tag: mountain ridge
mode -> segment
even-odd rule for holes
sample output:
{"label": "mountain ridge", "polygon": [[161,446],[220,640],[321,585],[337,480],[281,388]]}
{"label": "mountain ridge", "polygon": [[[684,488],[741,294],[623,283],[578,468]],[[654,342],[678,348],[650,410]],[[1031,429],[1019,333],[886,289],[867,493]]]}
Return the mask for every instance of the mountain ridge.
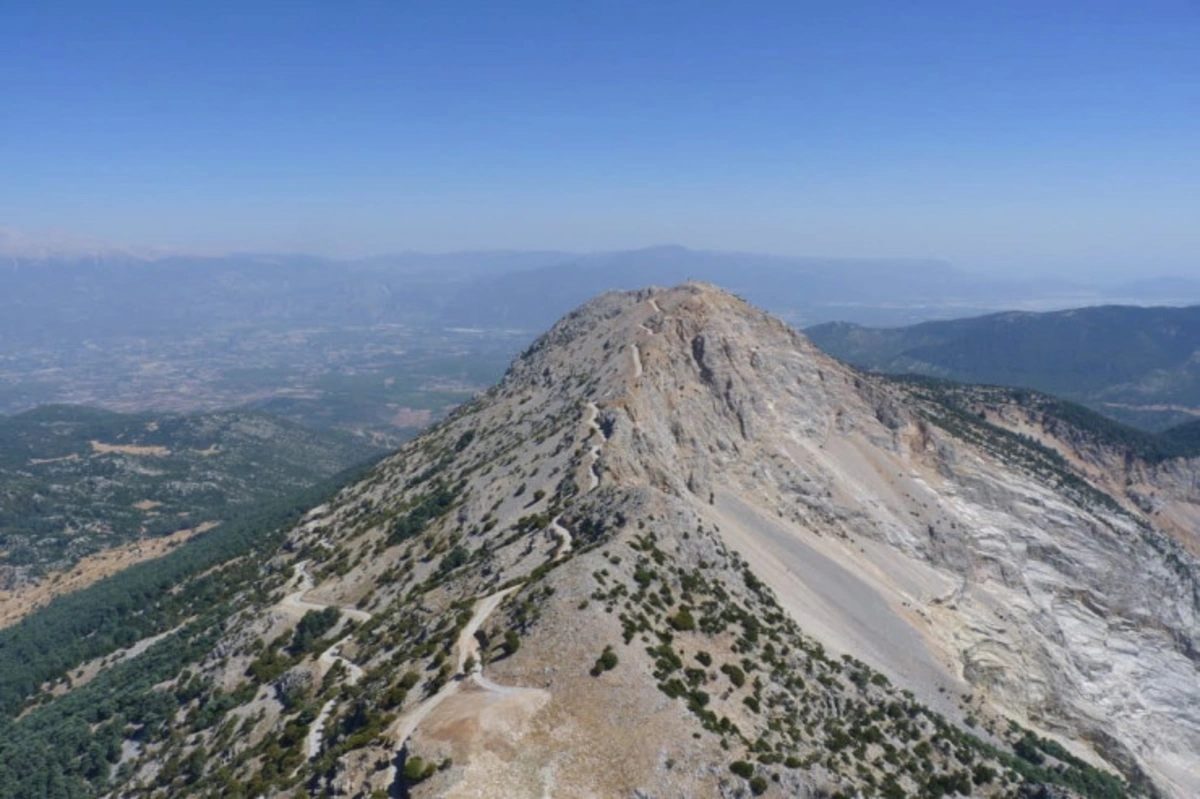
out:
{"label": "mountain ridge", "polygon": [[1200,347],[1200,307],[1144,307],[1107,305],[1046,313],[1006,312],[956,320],[927,322],[903,328],[867,328],[847,323],[830,323],[808,328],[805,333],[823,350],[861,368],[884,373],[919,374],[964,382],[1017,386],[1040,390],[1085,404],[1113,418],[1157,430],[1195,418],[1200,407],[1200,380],[1196,373],[1197,352]]}
{"label": "mountain ridge", "polygon": [[[120,747],[112,795],[149,796],[165,791],[251,796],[325,791],[342,796],[431,795],[883,795],[1083,796],[1187,795],[1198,783],[1196,558],[1130,496],[1109,497],[1087,474],[998,424],[913,386],[858,372],[826,356],[784,323],[709,285],[605,294],[570,313],[516,358],[503,380],[304,517],[278,553],[264,552],[254,591],[243,589],[213,648],[158,684],[186,724],[131,722],[137,745]],[[1192,481],[1154,478],[1158,499],[1184,513],[1198,505]],[[1197,463],[1184,459],[1170,465],[1185,476]],[[1076,452],[1085,442],[1053,439]]]}

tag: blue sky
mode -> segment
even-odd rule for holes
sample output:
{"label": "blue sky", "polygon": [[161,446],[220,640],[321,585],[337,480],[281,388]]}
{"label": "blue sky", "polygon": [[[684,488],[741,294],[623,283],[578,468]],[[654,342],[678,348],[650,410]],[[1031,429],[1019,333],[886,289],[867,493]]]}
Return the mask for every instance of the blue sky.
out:
{"label": "blue sky", "polygon": [[64,231],[131,244],[198,249],[298,250],[347,255],[403,249],[556,248],[593,251],[672,242],[698,247],[819,255],[930,256],[991,270],[1200,273],[1200,2],[742,2],[457,2],[453,0],[294,0],[290,2],[73,2],[0,0],[0,227]]}

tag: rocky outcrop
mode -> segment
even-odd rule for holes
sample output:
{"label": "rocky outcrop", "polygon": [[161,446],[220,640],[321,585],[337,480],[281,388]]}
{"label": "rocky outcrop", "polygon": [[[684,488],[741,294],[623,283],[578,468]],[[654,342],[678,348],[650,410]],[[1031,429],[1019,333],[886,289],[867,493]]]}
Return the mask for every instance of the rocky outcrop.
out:
{"label": "rocky outcrop", "polygon": [[[628,297],[629,309],[615,317],[605,310],[609,347],[638,345],[644,370],[633,384],[606,384],[600,407],[620,408],[624,416],[606,443],[605,465],[618,480],[647,480],[705,504],[716,494],[731,494],[786,527],[786,535],[802,542],[821,541],[837,562],[862,575],[914,629],[946,676],[990,700],[997,709],[1056,735],[1083,755],[1101,757],[1136,778],[1145,769],[1168,791],[1184,797],[1200,791],[1200,685],[1196,642],[1200,624],[1197,563],[1180,544],[1180,524],[1165,520],[1164,506],[1185,520],[1198,511],[1194,464],[1182,461],[1159,464],[1119,463],[1129,490],[1113,491],[1113,453],[1064,437],[1065,428],[1046,425],[1041,438],[1073,453],[1074,474],[1095,492],[1065,492],[1062,480],[1027,467],[1018,438],[978,446],[928,417],[905,387],[855,373],[823,356],[783,325],[717,290],[693,286],[656,295],[654,305]],[[888,672],[892,664],[873,656],[871,640],[832,643]],[[806,590],[782,580],[771,585],[783,597]],[[914,689],[932,699],[944,685],[915,685]],[[1139,491],[1151,500],[1149,512],[1130,501]],[[884,546],[855,547],[865,539]]]}
{"label": "rocky outcrop", "polygon": [[[1124,464],[1142,483],[1117,491],[1109,455],[1024,422],[939,404],[926,389],[861,374],[821,354],[785,324],[708,285],[690,284],[673,289],[607,294],[571,313],[515,360],[504,380],[304,519],[274,565],[287,575],[302,561],[312,581],[278,586],[274,608],[238,615],[227,637],[245,643],[205,662],[203,678],[237,692],[249,673],[267,674],[285,698],[300,678],[276,674],[258,642],[287,641],[297,618],[283,606],[336,606],[359,626],[339,630],[337,663],[312,687],[321,722],[265,699],[241,714],[245,741],[224,742],[221,757],[252,783],[272,737],[312,739],[316,755],[270,789],[363,795],[411,788],[413,796],[691,796],[973,793],[982,796],[1108,796],[1155,787],[1174,797],[1200,794],[1200,678],[1195,642],[1200,631],[1196,562],[1176,530],[1197,509],[1187,464]],[[188,754],[163,748],[151,760]]]}

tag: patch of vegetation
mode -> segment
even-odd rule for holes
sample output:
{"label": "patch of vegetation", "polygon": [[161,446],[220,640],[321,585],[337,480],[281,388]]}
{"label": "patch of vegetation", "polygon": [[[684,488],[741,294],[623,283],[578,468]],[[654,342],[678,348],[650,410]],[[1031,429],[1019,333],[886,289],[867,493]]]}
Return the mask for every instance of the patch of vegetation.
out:
{"label": "patch of vegetation", "polygon": [[[362,474],[361,468],[320,486],[216,528],[155,562],[138,565],[74,594],[59,597],[18,624],[0,632],[0,703],[6,716],[0,719],[0,799],[22,799],[33,796],[69,799],[100,793],[116,775],[111,765],[119,758],[123,739],[147,745],[171,736],[181,704],[195,703],[198,689],[208,698],[206,706],[190,717],[191,730],[214,727],[229,709],[250,700],[257,684],[245,683],[251,693],[229,694],[193,682],[176,692],[154,689],[212,652],[235,608],[264,602],[270,589],[283,584],[286,574],[271,574],[265,562],[277,549],[284,534],[307,509],[328,498],[340,486]],[[109,666],[90,682],[55,698],[38,694],[40,686],[85,661],[178,627],[136,658]],[[164,780],[188,780],[204,763],[181,760],[164,764]]]}
{"label": "patch of vegetation", "polygon": [[[1018,407],[1030,412],[1050,432],[1070,440],[1083,438],[1152,464],[1175,458],[1192,458],[1200,456],[1200,421],[1188,422],[1154,433],[1126,425],[1081,405],[1051,395],[1025,389],[961,384],[933,378],[906,376],[895,379],[919,390],[923,396],[940,404],[978,417],[977,408]],[[1036,445],[1030,439],[1023,439],[1028,445]]]}
{"label": "patch of vegetation", "polygon": [[[736,555],[723,551],[723,569],[686,570],[664,551],[653,532],[628,541],[636,559],[620,582],[605,569],[595,574],[599,586],[591,598],[623,608],[619,616],[627,646],[641,636],[653,663],[653,675],[663,695],[683,703],[699,724],[738,757],[730,767],[753,796],[763,794],[781,775],[777,768],[801,769],[837,784],[840,796],[933,797],[971,794],[988,785],[988,795],[1012,798],[1038,795],[1049,786],[1065,787],[1088,799],[1112,799],[1141,795],[1141,789],[1061,752],[1046,752],[1054,746],[1035,737],[1016,735],[1008,744],[1014,751],[989,745],[893,687],[887,678],[851,656],[831,659],[819,643],[806,637],[775,600],[769,588],[752,575]],[[709,666],[729,679],[711,694]],[[673,623],[684,609],[697,620],[694,626]],[[722,651],[717,641],[733,638],[731,650]],[[694,661],[706,668],[688,667]]]}
{"label": "patch of vegetation", "polygon": [[613,670],[618,664],[619,660],[611,645],[605,647],[602,653],[595,663],[590,671],[591,676],[596,677],[604,672]]}
{"label": "patch of vegetation", "polygon": [[1159,431],[1182,420],[1183,414],[1159,406],[1196,406],[1200,401],[1200,385],[1194,379],[1190,364],[1200,332],[1200,312],[1195,308],[1143,308],[1108,306],[1047,313],[1003,313],[965,319],[929,322],[903,328],[873,329],[840,323],[820,325],[805,331],[816,345],[834,356],[875,372],[935,375],[967,383],[1025,387],[1087,403],[1111,417]]}
{"label": "patch of vegetation", "polygon": [[433,775],[437,770],[437,764],[432,762],[427,762],[418,756],[414,756],[406,759],[403,769],[403,778],[406,786],[414,786],[424,781]]}
{"label": "patch of vegetation", "polygon": [[328,607],[321,610],[310,610],[306,612],[294,630],[288,650],[293,657],[300,658],[313,651],[320,648],[321,637],[336,625],[341,617],[341,612],[335,607]]}
{"label": "patch of vegetation", "polygon": [[452,487],[439,483],[433,490],[416,502],[414,507],[394,521],[388,535],[388,543],[394,545],[420,535],[432,521],[448,512],[457,499],[460,488]]}
{"label": "patch of vegetation", "polygon": [[195,414],[122,414],[71,406],[47,406],[10,417],[0,417],[0,567],[33,576],[67,568],[86,555],[146,537],[164,536],[208,522],[229,522],[259,503],[268,503],[319,482],[380,452],[362,441],[340,432],[314,430],[259,412],[241,411]]}

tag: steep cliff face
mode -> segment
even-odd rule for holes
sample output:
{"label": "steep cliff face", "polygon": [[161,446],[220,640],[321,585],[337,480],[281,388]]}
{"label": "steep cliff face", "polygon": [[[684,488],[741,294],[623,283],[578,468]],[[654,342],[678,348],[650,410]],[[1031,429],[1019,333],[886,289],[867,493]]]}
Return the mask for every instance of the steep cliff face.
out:
{"label": "steep cliff face", "polygon": [[[820,639],[899,678],[932,702],[941,688],[968,686],[1005,712],[1079,743],[1132,772],[1141,764],[1181,795],[1195,795],[1200,741],[1200,689],[1196,640],[1200,632],[1197,568],[1187,549],[1195,540],[1195,463],[1181,460],[1145,465],[1069,436],[1068,426],[1046,423],[1038,437],[1067,456],[1064,464],[1049,462],[1021,440],[969,418],[952,418],[910,387],[871,380],[826,359],[793,332],[722,294],[699,290],[673,293],[642,305],[647,318],[635,322],[630,359],[639,362],[628,391],[602,400],[623,411],[610,443],[609,463],[618,479],[638,479],[711,504],[705,512],[774,588],[784,605]],[[815,581],[814,552],[855,579],[854,595],[875,592],[892,613],[857,608]],[[899,638],[893,628],[900,619],[916,634]]]}
{"label": "steep cliff face", "polygon": [[966,388],[959,392],[971,395],[968,399],[976,411],[991,423],[1016,434],[1028,437],[1052,450],[1068,461],[1072,469],[1122,504],[1133,514],[1147,519],[1194,555],[1200,555],[1200,517],[1195,513],[1200,506],[1200,457],[1142,457],[1087,428],[1039,410],[1039,398],[1026,392],[1014,392],[1025,402],[1015,401],[1010,391]]}
{"label": "steep cliff face", "polygon": [[[1109,496],[1095,474],[916,387],[863,375],[821,354],[787,326],[710,286],[690,284],[674,289],[605,295],[569,315],[516,360],[503,382],[307,516],[246,607],[231,618],[222,646],[171,685],[189,719],[223,696],[220,721],[129,748],[120,795],[150,794],[158,787],[286,795],[299,790],[346,795],[544,796],[943,795],[1022,796],[1067,789],[1098,798],[1160,791],[1182,797],[1200,793],[1200,684],[1195,644],[1199,631],[1196,559],[1129,494]],[[1153,472],[1181,520],[1196,507],[1181,463]],[[191,784],[172,773],[199,750],[208,758]]]}

